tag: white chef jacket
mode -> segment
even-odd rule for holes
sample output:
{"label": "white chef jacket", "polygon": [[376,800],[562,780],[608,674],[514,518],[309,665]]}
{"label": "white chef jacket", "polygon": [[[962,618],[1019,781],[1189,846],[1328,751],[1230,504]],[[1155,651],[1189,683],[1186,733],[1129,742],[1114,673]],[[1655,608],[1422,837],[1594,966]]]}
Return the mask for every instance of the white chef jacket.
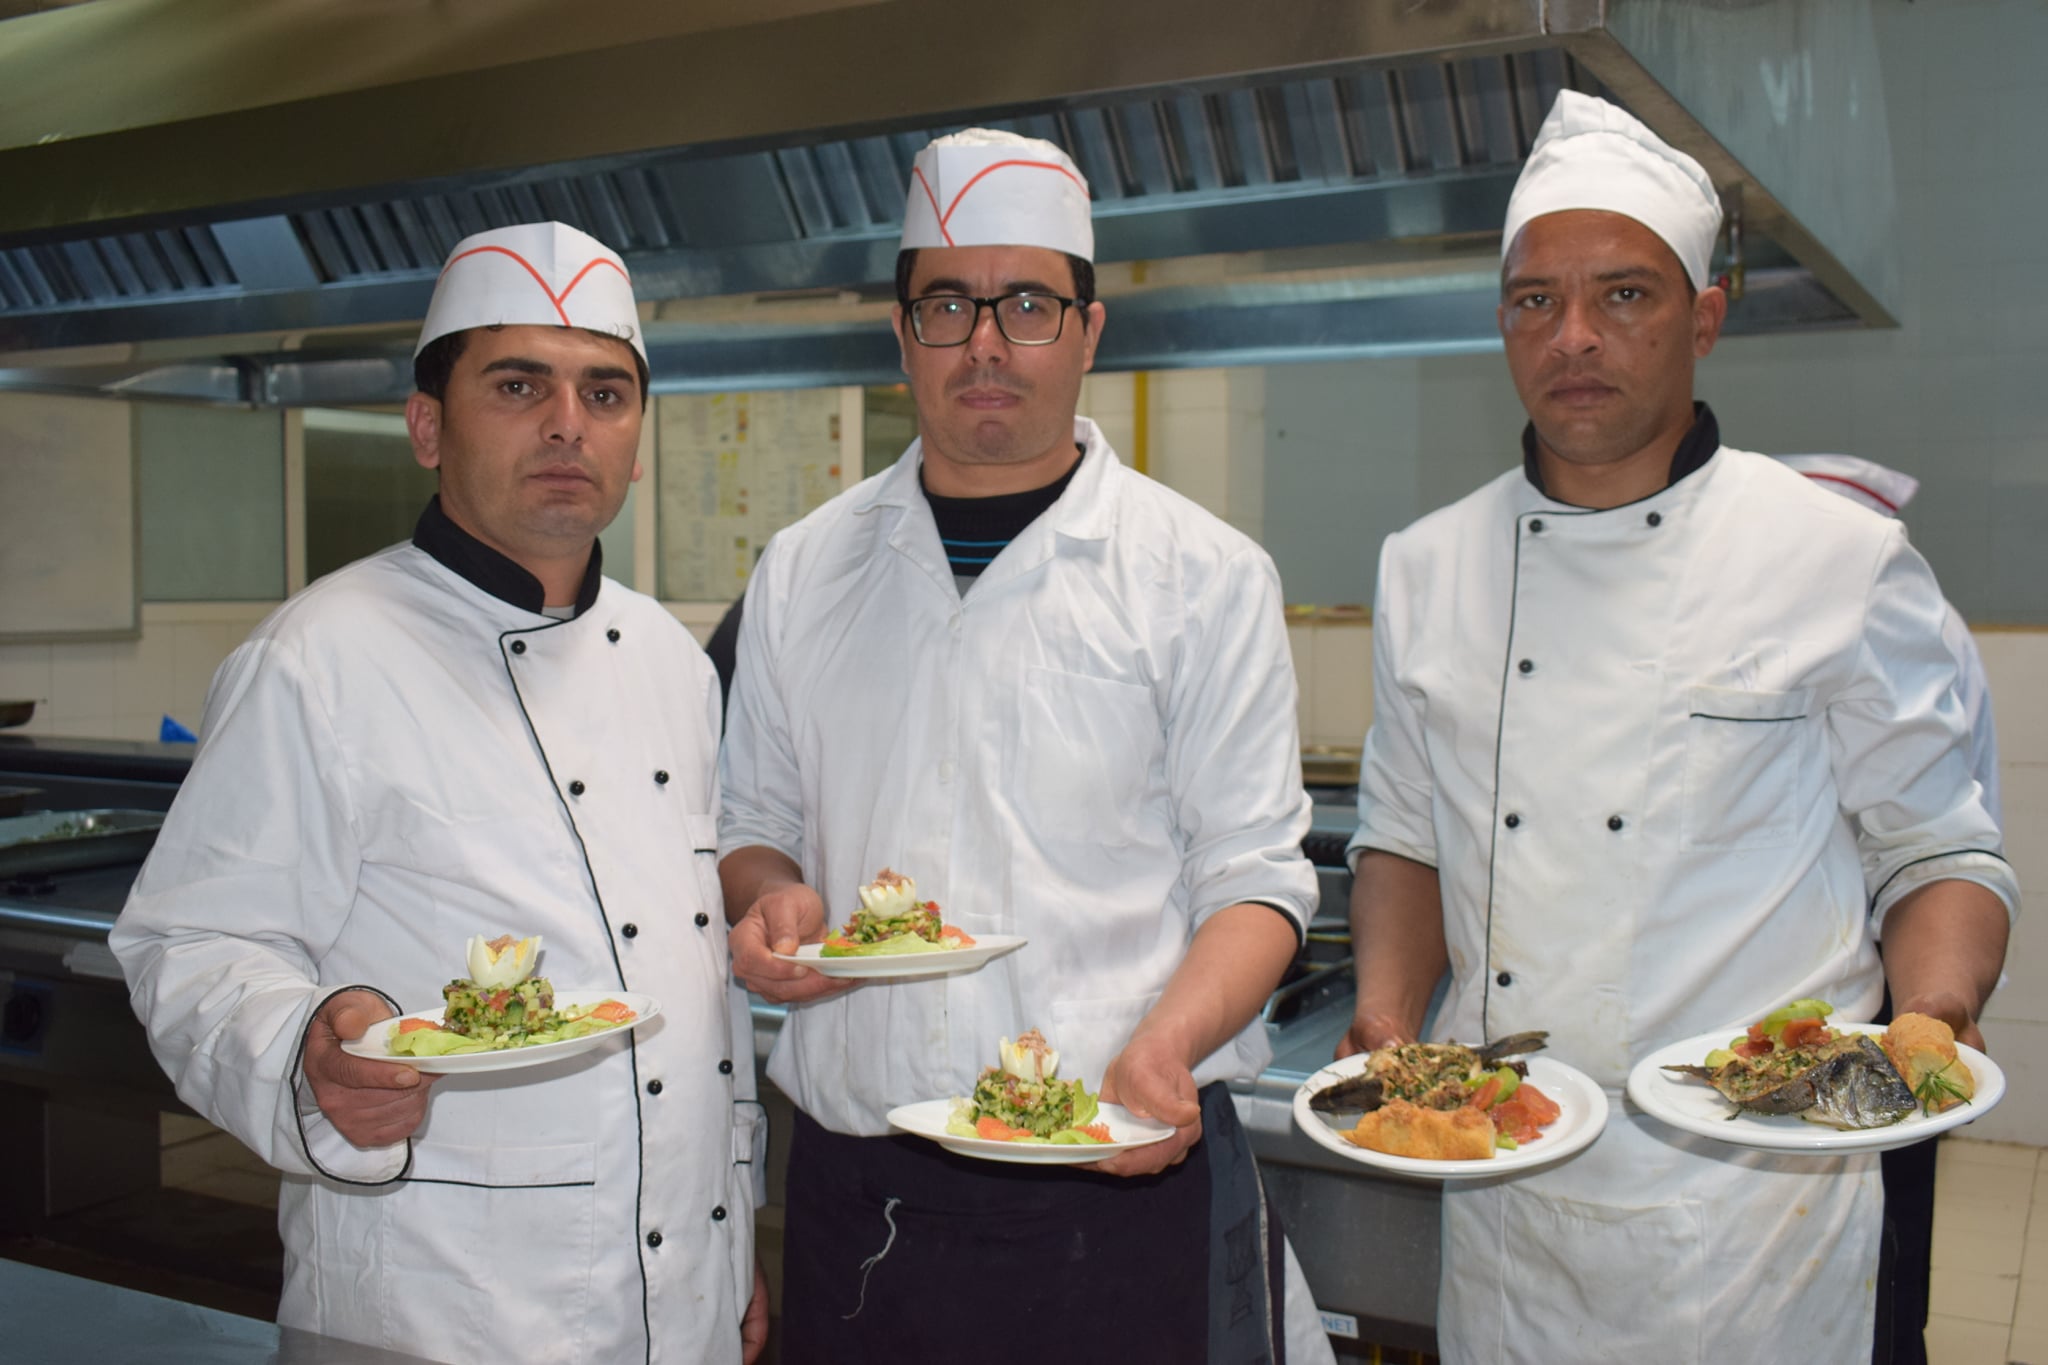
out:
{"label": "white chef jacket", "polygon": [[[1063,496],[1019,535],[961,595],[919,482],[921,447],[773,538],[748,587],[725,751],[721,856],[751,844],[777,848],[797,862],[836,925],[853,912],[859,887],[885,866],[906,874],[969,934],[1024,934],[1029,945],[973,973],[871,986],[791,1009],[769,1063],[769,1077],[823,1126],[852,1135],[882,1135],[890,1107],[966,1093],[1002,1038],[1038,1026],[1061,1052],[1061,1075],[1095,1085],[1184,958],[1194,932],[1218,909],[1262,900],[1304,926],[1315,908],[1316,879],[1298,847],[1311,813],[1300,782],[1294,682],[1276,570],[1259,546],[1175,493],[1121,465],[1092,422],[1078,418],[1074,437],[1086,452]],[[1256,1076],[1271,1056],[1258,1020],[1193,1069],[1197,1082]]]}
{"label": "white chef jacket", "polygon": [[1598,512],[1549,499],[1518,469],[1389,539],[1383,549],[1375,621],[1375,717],[1366,744],[1354,848],[1390,851],[1438,869],[1452,979],[1435,1034],[1470,1041],[1547,1028],[1551,1054],[1606,1086],[1614,1109],[1601,1140],[1578,1158],[1518,1180],[1451,1185],[1446,1194],[1439,1334],[1446,1361],[1866,1360],[1881,1207],[1875,1158],[1778,1157],[1687,1137],[1622,1104],[1620,1088],[1633,1061],[1671,1040],[1742,1024],[1798,996],[1829,998],[1845,1019],[1870,1018],[1883,992],[1874,940],[1887,910],[1909,891],[1943,877],[1979,881],[2016,909],[2017,887],[1968,770],[1967,736],[1933,576],[1899,531],[1762,457],[1725,448],[1652,498]]}
{"label": "white chef jacket", "polygon": [[[185,1101],[286,1173],[279,1203],[287,1272],[279,1319],[288,1325],[443,1360],[738,1361],[740,1317],[752,1292],[752,1176],[759,1124],[743,997],[732,986],[715,864],[717,683],[704,655],[660,605],[607,579],[576,619],[557,622],[495,597],[409,544],[329,575],[273,613],[216,674],[194,763],[111,937],[156,1054]],[[338,989],[369,985],[406,1010],[433,1007],[448,979],[463,975],[469,936],[543,935],[542,971],[558,989],[627,989],[655,997],[660,1018],[578,1057],[532,1070],[442,1077],[415,1138],[385,1149],[354,1148],[321,1115],[298,1071],[301,1040],[313,1011]]]}

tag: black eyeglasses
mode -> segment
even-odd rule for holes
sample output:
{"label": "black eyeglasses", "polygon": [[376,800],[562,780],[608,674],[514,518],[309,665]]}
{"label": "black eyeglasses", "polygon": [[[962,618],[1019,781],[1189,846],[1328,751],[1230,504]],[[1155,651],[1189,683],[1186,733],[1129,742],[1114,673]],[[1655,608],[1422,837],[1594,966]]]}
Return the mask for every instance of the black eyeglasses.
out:
{"label": "black eyeglasses", "polygon": [[908,309],[914,336],[919,343],[932,348],[965,345],[978,325],[980,311],[985,307],[993,311],[1000,334],[1013,345],[1040,346],[1056,342],[1062,334],[1065,314],[1078,300],[1045,293],[1026,291],[982,299],[960,294],[931,294],[912,301]]}

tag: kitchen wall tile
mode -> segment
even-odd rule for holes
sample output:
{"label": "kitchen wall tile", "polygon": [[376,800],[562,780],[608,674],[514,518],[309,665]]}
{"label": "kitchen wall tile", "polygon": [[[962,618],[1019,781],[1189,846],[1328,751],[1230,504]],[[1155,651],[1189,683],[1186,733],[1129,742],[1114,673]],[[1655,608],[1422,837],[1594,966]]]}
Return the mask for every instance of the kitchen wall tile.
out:
{"label": "kitchen wall tile", "polygon": [[1315,734],[1317,743],[1359,744],[1371,719],[1371,662],[1369,629],[1359,625],[1327,624],[1319,626],[1315,658],[1317,708]]}
{"label": "kitchen wall tile", "polygon": [[[2005,983],[1993,996],[1985,1012],[1992,1018],[2048,1026],[2048,926],[2041,915],[2029,913],[2024,906],[2012,928],[2005,966]],[[2036,891],[2048,884],[2048,852],[2031,843],[2025,846],[2007,845],[2024,897],[2030,887]],[[2037,767],[2028,772],[2036,779],[2022,807],[2007,806],[2007,826],[2040,828],[2039,777],[2048,771]]]}
{"label": "kitchen wall tile", "polygon": [[1971,1135],[1979,1139],[2040,1145],[2043,1133],[2048,1133],[2048,1047],[2048,1024],[2001,1017],[1995,1012],[1980,1022],[1990,1051],[2006,1076],[2008,1090],[1998,1107],[1969,1125]]}
{"label": "kitchen wall tile", "polygon": [[1148,382],[1156,414],[1203,411],[1219,413],[1231,407],[1230,374],[1228,370],[1211,368],[1152,371]]}
{"label": "kitchen wall tile", "polygon": [[52,689],[49,707],[52,718],[67,720],[91,720],[109,724],[115,711],[115,668],[117,655],[126,652],[113,642],[83,642],[52,647]]}
{"label": "kitchen wall tile", "polygon": [[1158,412],[1153,422],[1151,468],[1155,477],[1218,516],[1229,516],[1229,451],[1227,421],[1221,410],[1177,410]]}
{"label": "kitchen wall tile", "polygon": [[1315,627],[1307,623],[1291,622],[1287,628],[1288,642],[1296,678],[1298,701],[1297,724],[1304,743],[1318,742],[1314,657],[1318,633]]}
{"label": "kitchen wall tile", "polygon": [[53,685],[52,646],[45,644],[24,644],[20,645],[0,645],[0,699],[34,700],[45,704],[51,697]]}
{"label": "kitchen wall tile", "polygon": [[171,627],[145,623],[142,636],[115,654],[115,707],[117,715],[131,716],[154,711],[160,715],[175,685],[176,646]]}
{"label": "kitchen wall tile", "polygon": [[2044,681],[2048,681],[2048,631],[2016,630],[1984,630],[1974,634],[1991,690],[2001,760],[2008,762],[2048,763],[2048,707],[2038,701]]}
{"label": "kitchen wall tile", "polygon": [[2007,1365],[2006,1347],[2010,1331],[2005,1325],[1981,1322],[1931,1311],[1925,1334],[1925,1342],[1929,1360],[1944,1365]]}

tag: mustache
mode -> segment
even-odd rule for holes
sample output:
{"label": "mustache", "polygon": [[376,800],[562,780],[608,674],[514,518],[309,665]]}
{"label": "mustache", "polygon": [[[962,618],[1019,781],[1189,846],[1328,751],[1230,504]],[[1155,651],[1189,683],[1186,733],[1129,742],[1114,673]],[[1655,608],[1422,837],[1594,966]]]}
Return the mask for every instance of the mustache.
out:
{"label": "mustache", "polygon": [[984,372],[970,372],[951,379],[946,383],[945,394],[950,397],[973,390],[996,391],[1022,398],[1029,397],[1035,386],[1021,378]]}

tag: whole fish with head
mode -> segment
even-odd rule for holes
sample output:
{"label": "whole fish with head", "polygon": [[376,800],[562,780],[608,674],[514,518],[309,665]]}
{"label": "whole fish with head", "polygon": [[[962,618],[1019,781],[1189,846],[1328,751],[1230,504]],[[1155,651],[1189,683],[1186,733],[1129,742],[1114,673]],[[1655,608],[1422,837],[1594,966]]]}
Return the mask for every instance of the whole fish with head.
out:
{"label": "whole fish with head", "polygon": [[1473,1084],[1504,1063],[1525,1076],[1527,1064],[1509,1059],[1545,1048],[1548,1031],[1532,1031],[1504,1037],[1476,1049],[1451,1042],[1439,1044],[1409,1043],[1379,1049],[1368,1055],[1365,1070],[1310,1095],[1309,1106],[1315,1113],[1371,1113],[1391,1099],[1403,1099],[1427,1109],[1452,1109],[1464,1104]]}
{"label": "whole fish with head", "polygon": [[1877,1043],[1865,1034],[1845,1032],[1826,1043],[1753,1059],[1737,1056],[1715,1068],[1697,1065],[1667,1065],[1663,1069],[1704,1080],[1736,1106],[1731,1118],[1743,1112],[1768,1115],[1792,1114],[1839,1129],[1865,1129],[1886,1126],[1907,1117],[1915,1107],[1915,1096]]}

